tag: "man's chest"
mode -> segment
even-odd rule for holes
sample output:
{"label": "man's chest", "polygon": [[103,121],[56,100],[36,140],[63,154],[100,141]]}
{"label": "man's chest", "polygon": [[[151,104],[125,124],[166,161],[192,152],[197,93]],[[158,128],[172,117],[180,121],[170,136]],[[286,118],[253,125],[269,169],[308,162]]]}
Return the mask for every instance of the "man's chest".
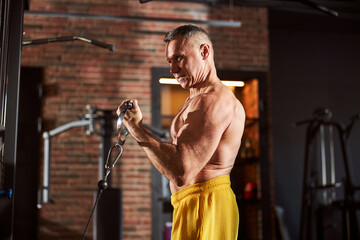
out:
{"label": "man's chest", "polygon": [[181,134],[181,130],[184,126],[186,122],[186,121],[189,111],[188,103],[186,102],[174,118],[171,125],[170,132],[174,144],[176,144],[179,134]]}

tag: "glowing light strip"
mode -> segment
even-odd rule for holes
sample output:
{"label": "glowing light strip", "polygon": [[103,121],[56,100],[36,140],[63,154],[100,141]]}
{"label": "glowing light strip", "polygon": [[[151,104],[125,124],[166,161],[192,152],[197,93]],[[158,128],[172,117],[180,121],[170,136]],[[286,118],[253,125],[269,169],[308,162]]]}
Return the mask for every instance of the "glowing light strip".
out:
{"label": "glowing light strip", "polygon": [[[242,81],[237,81],[225,80],[220,81],[225,85],[227,86],[238,87],[244,87],[245,83]],[[160,78],[159,81],[160,84],[174,84],[179,85],[179,83],[175,80],[177,79],[171,78]]]}

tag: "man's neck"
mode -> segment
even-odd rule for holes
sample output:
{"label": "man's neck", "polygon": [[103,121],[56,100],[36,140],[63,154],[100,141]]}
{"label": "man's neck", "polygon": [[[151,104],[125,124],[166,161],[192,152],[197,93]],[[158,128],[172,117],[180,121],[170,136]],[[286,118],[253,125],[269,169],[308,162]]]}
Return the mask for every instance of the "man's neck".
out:
{"label": "man's neck", "polygon": [[211,86],[213,86],[218,82],[221,80],[217,77],[216,72],[214,72],[210,71],[206,78],[202,81],[198,83],[188,90],[190,90],[190,99],[191,99],[201,94],[203,94],[207,92],[211,89]]}
{"label": "man's neck", "polygon": [[203,82],[195,87],[190,89],[190,99],[191,99],[199,95],[207,93],[212,90],[217,83],[221,81],[217,78],[212,80],[207,80]]}

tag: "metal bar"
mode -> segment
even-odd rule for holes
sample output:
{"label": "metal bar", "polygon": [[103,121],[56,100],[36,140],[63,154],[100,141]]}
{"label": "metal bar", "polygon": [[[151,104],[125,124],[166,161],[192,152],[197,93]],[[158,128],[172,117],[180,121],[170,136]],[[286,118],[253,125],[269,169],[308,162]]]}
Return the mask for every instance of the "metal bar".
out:
{"label": "metal bar", "polygon": [[260,170],[261,192],[261,205],[262,231],[261,236],[263,240],[271,240],[272,238],[274,227],[272,219],[273,211],[271,191],[272,187],[271,182],[272,176],[269,170],[272,166],[270,162],[270,153],[268,149],[269,139],[269,131],[268,133],[269,125],[268,120],[269,114],[268,116],[269,108],[267,99],[266,101],[267,91],[267,78],[266,74],[259,73],[254,75],[251,77],[258,79],[259,109],[259,137],[260,157],[259,155],[260,163]]}
{"label": "metal bar", "polygon": [[5,98],[6,98],[7,83],[6,79],[7,69],[7,62],[8,64],[7,57],[8,48],[9,22],[9,9],[10,1],[6,0],[5,1],[1,1],[1,45],[0,49],[1,53],[0,76],[1,77],[0,88],[0,96],[1,94],[0,101],[1,114],[0,123],[1,125],[5,126],[6,106],[6,102]]}
{"label": "metal bar", "polygon": [[[336,182],[335,164],[335,158],[334,143],[334,139],[333,126],[330,125],[329,128],[329,141],[330,159],[330,172],[331,184],[335,184]],[[333,202],[336,198],[336,189],[334,188],[333,187],[331,195],[332,196],[332,200]]]}
{"label": "metal bar", "polygon": [[314,121],[309,121],[306,131],[305,150],[305,154],[303,174],[302,193],[301,213],[300,230],[300,235],[299,240],[308,240],[311,235],[311,229],[312,201],[316,196],[313,189],[309,187],[308,179],[310,170],[312,170],[310,165],[311,161],[310,155],[312,148],[311,148],[314,138],[315,133],[318,132],[319,124],[313,120]]}
{"label": "metal bar", "polygon": [[146,129],[150,130],[153,134],[159,138],[160,138],[160,140],[166,141],[169,137],[170,136],[168,131],[164,131],[158,128],[145,124],[143,124]]}
{"label": "metal bar", "polygon": [[49,131],[48,133],[50,137],[54,136],[71,128],[78,127],[86,126],[90,124],[92,122],[89,120],[81,120],[77,121],[74,121],[63,125],[59,127]]}
{"label": "metal bar", "polygon": [[4,219],[6,219],[10,226],[8,230],[6,225],[1,233],[10,235],[9,239],[13,239],[14,212],[15,206],[16,190],[15,188],[16,184],[15,180],[17,152],[18,120],[20,76],[21,48],[22,39],[24,2],[23,0],[16,1],[8,1],[9,11],[9,20],[8,25],[4,27],[12,30],[5,37],[8,42],[7,58],[1,60],[3,61],[7,61],[6,71],[5,78],[8,81],[5,100],[6,107],[5,112],[5,131],[4,154],[5,164],[6,168],[5,171],[4,186],[6,190],[12,188],[14,191],[14,196],[8,203],[11,210],[7,211],[6,216],[0,216]]}
{"label": "metal bar", "polygon": [[[99,154],[99,158],[98,167],[99,165],[98,173],[99,179],[103,179],[105,175],[105,168],[104,168],[108,153],[112,145],[111,138],[112,140],[113,130],[113,118],[112,111],[107,111],[103,110],[104,115],[100,120],[100,135]],[[108,179],[108,187],[110,188],[112,184],[112,177],[111,173]]]}
{"label": "metal bar", "polygon": [[193,19],[165,18],[147,17],[127,16],[117,16],[113,15],[95,14],[79,13],[61,12],[39,11],[26,11],[25,14],[30,15],[38,15],[52,17],[76,18],[86,18],[106,20],[114,20],[131,21],[142,22],[146,21],[157,22],[165,22],[188,23],[192,23],[202,25],[216,26],[223,27],[241,27],[241,21],[234,21],[228,20],[230,21],[216,20],[197,20]]}
{"label": "metal bar", "polygon": [[[322,185],[327,185],[327,174],[326,157],[326,153],[325,138],[324,125],[321,124],[320,127],[320,139],[321,163],[321,174],[322,172],[321,179]],[[323,203],[326,204],[328,203],[327,192],[326,188],[324,191],[323,189]]]}
{"label": "metal bar", "polygon": [[88,43],[92,44],[92,45],[108,49],[108,50],[113,51],[115,50],[115,46],[111,44],[109,44],[92,39],[83,37],[81,36],[63,36],[59,37],[52,38],[38,39],[26,41],[23,41],[22,45],[25,46],[36,45],[52,43],[57,42],[73,41],[78,40]]}
{"label": "metal bar", "polygon": [[[50,201],[50,175],[50,165],[51,145],[51,137],[49,133],[47,132],[46,131],[43,135],[44,141],[44,157],[43,176],[43,187],[42,192],[43,190],[42,197],[42,201],[46,203]],[[41,206],[41,202],[40,203],[39,201],[38,206]]]}
{"label": "metal bar", "polygon": [[346,177],[345,176],[344,202],[345,206],[343,212],[344,210],[343,229],[344,239],[359,239],[360,237],[358,226],[356,211],[353,210],[354,204],[354,192],[351,175],[350,174],[349,163],[349,159],[346,139],[345,136],[345,131],[340,124],[336,123],[331,123],[338,131],[340,135],[340,140],[344,165]]}
{"label": "metal bar", "polygon": [[322,5],[316,3],[312,1],[306,0],[299,0],[299,2],[305,5],[318,10],[324,13],[334,17],[338,17],[339,13]]}
{"label": "metal bar", "polygon": [[[44,157],[43,176],[42,197],[42,202],[47,203],[51,200],[50,197],[50,174],[51,166],[50,168],[51,148],[51,137],[52,137],[65,131],[71,128],[78,127],[87,126],[87,125],[91,126],[92,122],[90,118],[89,120],[84,120],[74,121],[61,126],[52,130],[43,133],[44,145]],[[41,207],[41,202],[39,202],[37,206]]]}

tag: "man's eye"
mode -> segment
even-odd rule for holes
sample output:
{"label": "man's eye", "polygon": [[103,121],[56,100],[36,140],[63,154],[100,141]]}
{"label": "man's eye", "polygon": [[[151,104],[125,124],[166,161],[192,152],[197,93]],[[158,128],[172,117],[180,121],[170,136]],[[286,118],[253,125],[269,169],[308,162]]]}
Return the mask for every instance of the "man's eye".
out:
{"label": "man's eye", "polygon": [[177,61],[181,61],[182,59],[181,55],[180,57],[179,55],[176,59]]}

